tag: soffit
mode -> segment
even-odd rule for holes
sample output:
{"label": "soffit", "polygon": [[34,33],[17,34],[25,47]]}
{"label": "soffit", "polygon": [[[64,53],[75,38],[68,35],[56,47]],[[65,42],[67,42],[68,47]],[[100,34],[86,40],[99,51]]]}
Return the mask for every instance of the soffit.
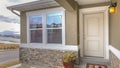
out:
{"label": "soffit", "polygon": [[52,7],[59,6],[59,5],[56,1],[52,0],[41,0],[37,1],[26,3],[15,5],[7,7],[9,10],[13,10],[22,11],[26,11],[38,9],[42,9]]}

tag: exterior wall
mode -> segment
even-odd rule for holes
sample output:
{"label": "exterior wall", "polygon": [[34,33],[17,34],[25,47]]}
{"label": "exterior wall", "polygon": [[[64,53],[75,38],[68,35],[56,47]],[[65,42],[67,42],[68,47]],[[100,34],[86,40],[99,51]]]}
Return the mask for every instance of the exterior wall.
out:
{"label": "exterior wall", "polygon": [[21,26],[20,24],[21,30],[20,28],[21,32],[20,31],[21,34],[21,43],[27,43],[27,25],[26,18],[27,20],[26,16],[26,13],[25,12],[21,12],[21,17],[20,15],[21,20],[20,18]]}
{"label": "exterior wall", "polygon": [[[110,14],[110,45],[111,45],[120,51],[120,29],[119,31],[120,27],[120,0],[112,0],[113,2],[117,2],[117,9],[116,7],[117,11],[117,12],[113,14]],[[117,58],[114,54],[115,53],[110,52],[111,68],[119,68],[120,64],[120,59]]]}
{"label": "exterior wall", "polygon": [[[119,31],[120,27],[120,0],[115,0],[117,1],[117,5],[118,3],[117,8],[117,12],[113,14],[110,14],[110,45],[111,45],[116,48],[120,50],[120,29]],[[114,0],[112,0],[114,1],[116,1]]]}
{"label": "exterior wall", "polygon": [[78,37],[79,33],[79,27],[78,29],[79,25],[78,27],[79,21],[79,10],[78,12],[79,8],[77,4],[76,3],[76,7],[74,11],[68,11],[66,10],[65,14],[66,12],[65,17],[66,17],[65,20],[66,24],[65,22],[66,27],[65,25],[65,30],[66,36],[65,34],[66,39],[65,37],[66,41],[66,45],[78,45],[79,41],[78,42],[79,38],[79,35]]}
{"label": "exterior wall", "polygon": [[[78,8],[77,6],[76,9],[76,10],[71,12],[66,10],[65,13],[65,30],[66,36],[65,34],[66,39],[65,37],[66,41],[65,39],[66,43],[65,41],[66,45],[77,45],[78,43],[78,25],[77,27],[78,21],[78,15],[80,14],[77,14],[78,10],[77,12]],[[27,24],[26,16],[26,12],[21,12],[21,43],[27,43],[27,25],[26,22]]]}
{"label": "exterior wall", "polygon": [[120,63],[120,59],[118,59],[111,51],[110,54],[110,58],[111,64],[111,68],[119,68]]}
{"label": "exterior wall", "polygon": [[[65,23],[66,27],[65,25],[65,30],[66,36],[65,34],[66,39],[65,37],[66,41],[66,43],[65,41],[66,45],[78,45],[79,43],[79,27],[78,29],[79,25],[78,27],[79,23],[79,8],[81,8],[80,6],[79,7],[77,3],[76,2],[74,8],[75,6],[75,10],[74,11],[70,11],[66,10],[65,13],[66,13],[65,16]],[[25,12],[21,12],[21,43],[27,43],[27,32],[26,17],[26,13]],[[71,5],[72,6],[75,4],[72,4],[73,0],[67,0]],[[87,8],[85,7],[87,6],[88,7],[89,6],[90,8],[90,5],[88,5],[84,6],[83,5],[82,8]],[[102,3],[102,5],[108,5],[108,3]],[[35,10],[31,10],[29,11],[33,11]],[[97,5],[96,3],[94,6]],[[92,4],[91,7],[93,6]],[[43,8],[42,10],[44,10]],[[28,10],[27,12],[29,12]]]}
{"label": "exterior wall", "polygon": [[[73,50],[68,49],[70,50],[67,50],[64,48],[57,50],[59,49],[55,50],[57,49],[50,49],[40,48],[39,46],[37,47],[36,45],[36,48],[30,47],[32,48],[19,46],[21,47],[20,50],[20,61],[22,64],[22,68],[29,68],[31,67],[42,68],[40,67],[45,68],[61,68],[63,67],[62,60],[63,55],[67,53],[69,53]],[[78,43],[78,39],[79,39],[78,35],[79,35],[78,33],[79,29],[78,31],[79,15],[79,10],[78,10],[79,8],[77,4],[76,3],[76,7],[74,11],[67,11],[66,9],[65,14],[65,39],[66,43],[65,41],[66,44],[64,45],[76,45],[77,48]],[[23,11],[25,12],[21,12],[21,44],[26,44],[27,42],[27,23],[26,12],[30,12],[28,11]],[[71,47],[69,46],[67,47],[65,48],[67,48]],[[76,54],[78,53],[76,50]],[[26,45],[29,46],[29,44]],[[30,10],[33,11],[35,10]]]}
{"label": "exterior wall", "polygon": [[63,50],[56,50],[44,49],[30,48],[20,48],[20,62],[21,62],[23,67],[21,68],[31,68],[29,67],[33,65],[38,68],[42,66],[44,68],[44,67],[47,68],[59,68],[63,67],[62,61],[62,57],[66,54],[70,53],[72,51],[70,50],[65,50],[67,51]]}

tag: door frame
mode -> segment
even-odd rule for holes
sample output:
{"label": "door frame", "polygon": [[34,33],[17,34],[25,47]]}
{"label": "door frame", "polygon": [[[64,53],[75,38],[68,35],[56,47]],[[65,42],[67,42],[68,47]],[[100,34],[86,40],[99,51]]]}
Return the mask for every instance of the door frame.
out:
{"label": "door frame", "polygon": [[99,12],[97,13],[102,12],[104,13],[104,28],[103,26],[104,30],[104,35],[103,33],[104,37],[103,40],[104,38],[104,59],[108,59],[109,61],[109,18],[108,7],[110,6],[103,6],[101,7],[97,7],[87,8],[79,9],[79,24],[80,28],[79,26],[80,38],[79,36],[80,42],[79,40],[80,44],[79,46],[80,52],[80,56],[83,57],[84,57],[84,45],[83,32],[84,31],[83,28],[83,18],[84,14],[91,13],[95,13]]}

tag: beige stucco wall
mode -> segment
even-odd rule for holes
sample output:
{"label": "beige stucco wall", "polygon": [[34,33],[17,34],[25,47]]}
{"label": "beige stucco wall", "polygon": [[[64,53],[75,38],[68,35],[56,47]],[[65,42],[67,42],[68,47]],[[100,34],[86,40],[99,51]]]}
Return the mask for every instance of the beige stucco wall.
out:
{"label": "beige stucco wall", "polygon": [[[77,23],[78,25],[78,15],[79,17],[78,12],[78,7],[76,4],[76,10],[74,11],[67,11],[66,9],[65,14],[65,37],[66,41],[65,39],[66,43],[65,41],[66,45],[77,45],[78,43],[78,28],[77,30],[78,26]],[[27,27],[26,23],[27,23],[26,17],[26,13],[25,12],[21,12],[21,43],[27,43]]]}
{"label": "beige stucco wall", "polygon": [[78,11],[78,7],[77,5],[75,11],[67,11],[66,9],[66,15],[65,13],[66,18],[65,19],[66,21],[65,26],[66,24],[65,30],[66,28],[65,34],[66,32],[66,44],[69,45],[77,45],[78,43],[78,39],[79,39],[78,35],[79,35],[78,31],[78,27],[79,19],[78,21],[79,17]]}
{"label": "beige stucco wall", "polygon": [[113,14],[110,14],[110,44],[116,48],[120,50],[120,0],[117,0],[117,5],[118,3],[117,8],[117,12]]}
{"label": "beige stucco wall", "polygon": [[21,43],[27,43],[27,26],[26,17],[26,13],[25,12],[21,12],[20,19],[21,17],[20,21],[21,23],[20,27],[21,27],[20,31],[21,30],[20,34],[21,32]]}

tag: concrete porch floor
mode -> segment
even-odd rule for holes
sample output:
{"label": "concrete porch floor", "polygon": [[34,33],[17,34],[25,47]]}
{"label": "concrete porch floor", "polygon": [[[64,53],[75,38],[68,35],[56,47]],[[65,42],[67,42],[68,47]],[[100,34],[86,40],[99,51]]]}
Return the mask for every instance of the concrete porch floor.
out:
{"label": "concrete porch floor", "polygon": [[75,65],[75,68],[86,68],[87,63],[96,64],[108,65],[107,66],[107,68],[110,68],[110,62],[109,61],[102,58],[93,58],[87,57],[85,58],[81,58],[80,63],[79,65]]}

